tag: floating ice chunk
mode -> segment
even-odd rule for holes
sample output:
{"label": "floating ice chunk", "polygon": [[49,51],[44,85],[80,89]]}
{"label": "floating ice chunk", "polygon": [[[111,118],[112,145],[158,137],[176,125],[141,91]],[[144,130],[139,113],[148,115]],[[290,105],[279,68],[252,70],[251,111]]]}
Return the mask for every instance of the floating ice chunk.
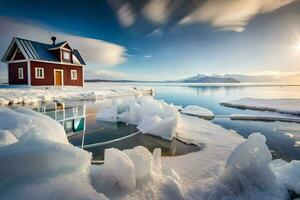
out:
{"label": "floating ice chunk", "polygon": [[152,169],[152,155],[145,147],[141,146],[137,146],[132,149],[129,149],[122,151],[128,155],[134,164],[135,166],[135,175],[137,179],[139,179],[143,178],[151,173]]}
{"label": "floating ice chunk", "polygon": [[149,117],[145,116],[147,117],[144,117],[140,124],[137,127],[142,133],[154,135],[162,138],[168,140],[172,140],[173,137],[176,136],[176,131],[177,121],[174,117],[170,117],[165,119],[161,119],[159,116]]}
{"label": "floating ice chunk", "polygon": [[285,161],[278,159],[280,160],[275,160],[270,163],[270,166],[273,171],[275,174],[279,183],[283,184],[288,190],[293,191],[298,194],[300,194],[300,161],[296,160],[294,160],[289,163]]}
{"label": "floating ice chunk", "polygon": [[97,117],[98,120],[113,122],[117,122],[119,121],[128,123],[138,125],[138,129],[147,134],[151,134],[165,139],[170,140],[176,135],[176,128],[179,121],[180,123],[180,116],[178,111],[176,107],[172,105],[168,105],[163,101],[154,100],[153,97],[138,97],[135,99],[131,98],[127,100],[122,101],[122,100],[117,101],[114,106],[111,107],[98,112]]}
{"label": "floating ice chunk", "polygon": [[0,130],[0,148],[3,147],[4,147],[11,144],[18,142],[18,140],[13,134],[8,131],[4,130]]}
{"label": "floating ice chunk", "polygon": [[239,108],[243,109],[247,109],[260,110],[277,112],[289,114],[300,114],[300,99],[263,99],[247,98],[243,98],[241,99],[225,102],[220,103],[221,105],[231,107]]}
{"label": "floating ice chunk", "polygon": [[183,114],[187,114],[196,116],[206,118],[213,118],[214,116],[213,112],[209,110],[209,109],[194,105],[189,105],[183,109],[182,112]]}
{"label": "floating ice chunk", "polygon": [[136,186],[135,171],[135,166],[127,154],[114,148],[110,148],[105,150],[105,154],[104,167],[105,171],[110,178],[110,181],[112,181],[112,183],[117,184],[123,189],[128,190],[134,190]]}
{"label": "floating ice chunk", "polygon": [[97,113],[97,117],[96,115],[97,120],[101,120],[111,122],[117,122],[118,120],[117,116],[118,118],[117,106],[113,106],[111,107],[106,109],[102,111]]}

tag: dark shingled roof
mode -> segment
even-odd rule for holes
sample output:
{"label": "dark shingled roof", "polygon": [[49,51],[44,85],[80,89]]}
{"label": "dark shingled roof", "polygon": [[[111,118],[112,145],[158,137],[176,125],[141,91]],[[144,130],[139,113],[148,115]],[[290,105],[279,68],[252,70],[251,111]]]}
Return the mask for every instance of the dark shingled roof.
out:
{"label": "dark shingled roof", "polygon": [[[16,37],[15,40],[19,47],[27,55],[24,55],[26,58],[34,60],[38,60],[56,62],[60,62],[56,56],[54,55],[53,51],[52,51],[48,49],[60,47],[67,41],[61,42],[59,43],[54,45],[42,43],[34,41]],[[73,64],[78,64],[85,65],[85,63],[78,50],[74,49],[72,51],[74,56],[75,56],[79,63],[75,63]]]}

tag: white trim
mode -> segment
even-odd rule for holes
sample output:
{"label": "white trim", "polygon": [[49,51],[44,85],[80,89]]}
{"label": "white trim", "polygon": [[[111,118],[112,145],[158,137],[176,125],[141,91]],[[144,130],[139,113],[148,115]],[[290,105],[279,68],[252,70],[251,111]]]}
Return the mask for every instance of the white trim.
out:
{"label": "white trim", "polygon": [[67,44],[67,42],[66,40],[63,44],[57,47],[50,48],[47,50],[54,50],[59,49],[63,46]]}
{"label": "white trim", "polygon": [[[35,79],[44,79],[44,68],[40,67],[35,67]],[[42,72],[42,76],[40,77],[36,76],[38,75],[38,70],[41,70]]]}
{"label": "white trim", "polygon": [[[78,75],[77,70],[71,70],[71,80],[77,80],[78,79]],[[76,76],[74,77],[73,78],[73,73],[74,71]]]}
{"label": "white trim", "polygon": [[42,60],[28,59],[22,59],[24,60],[9,61],[4,63],[13,63],[24,62],[31,61],[36,62],[34,61],[39,62],[50,63],[54,64],[69,65],[75,66],[79,66],[83,67],[85,65],[80,64],[68,63],[62,62],[46,61]]}
{"label": "white trim", "polygon": [[53,85],[55,86],[59,86],[61,85],[56,85],[56,73],[55,72],[57,71],[61,71],[62,73],[61,80],[62,78],[62,85],[61,86],[64,86],[64,71],[61,69],[54,69],[54,83]]}
{"label": "white trim", "polygon": [[18,67],[18,78],[19,80],[23,80],[24,78],[24,68],[22,67]]}
{"label": "white trim", "polygon": [[13,61],[19,48],[17,47],[11,59],[9,60],[12,61]]}
{"label": "white trim", "polygon": [[31,85],[31,65],[30,61],[27,61],[27,75],[28,85]]}

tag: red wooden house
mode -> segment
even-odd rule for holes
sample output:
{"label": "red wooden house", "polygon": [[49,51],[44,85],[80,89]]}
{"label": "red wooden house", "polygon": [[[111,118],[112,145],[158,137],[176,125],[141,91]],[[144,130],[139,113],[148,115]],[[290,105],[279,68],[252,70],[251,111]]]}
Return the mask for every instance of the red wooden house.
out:
{"label": "red wooden house", "polygon": [[14,37],[1,61],[8,64],[8,80],[10,85],[18,84],[19,85],[42,86],[83,86],[84,82],[84,68],[85,63],[78,50],[71,48],[67,41],[62,42],[55,44],[56,38],[52,37],[53,44],[47,44],[20,38],[15,38]]}

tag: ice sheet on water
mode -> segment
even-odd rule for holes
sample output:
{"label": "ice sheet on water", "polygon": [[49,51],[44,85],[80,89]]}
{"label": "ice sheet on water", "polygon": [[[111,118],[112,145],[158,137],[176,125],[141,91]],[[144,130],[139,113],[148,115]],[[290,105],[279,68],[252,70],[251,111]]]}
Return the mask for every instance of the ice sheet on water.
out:
{"label": "ice sheet on water", "polygon": [[214,117],[214,116],[213,112],[206,108],[201,107],[196,105],[189,105],[185,107],[182,111],[183,114],[188,114],[197,116],[206,118],[210,118]]}

